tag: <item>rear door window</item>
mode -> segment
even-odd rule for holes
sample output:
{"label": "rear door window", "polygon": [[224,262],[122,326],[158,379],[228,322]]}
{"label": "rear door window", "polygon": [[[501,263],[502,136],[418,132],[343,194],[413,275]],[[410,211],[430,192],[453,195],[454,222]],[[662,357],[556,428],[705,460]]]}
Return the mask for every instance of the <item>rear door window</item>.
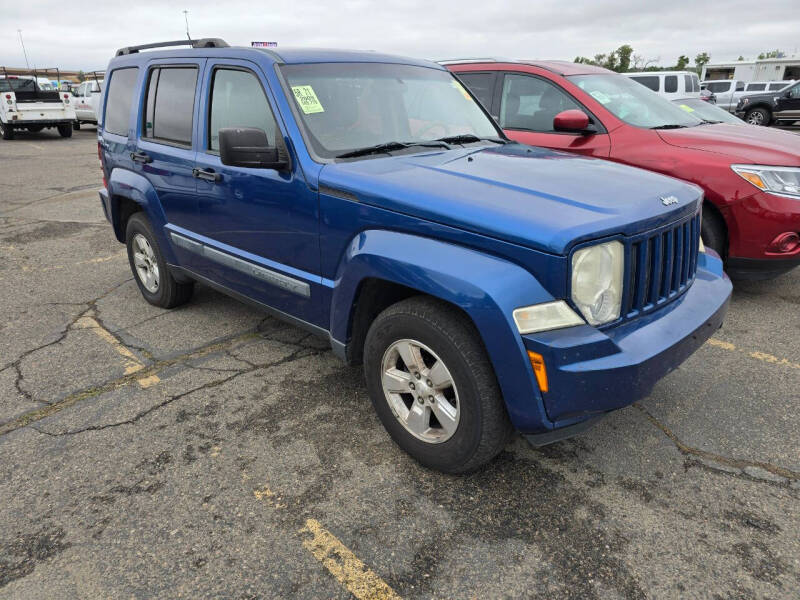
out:
{"label": "rear door window", "polygon": [[492,100],[495,83],[495,73],[477,73],[471,72],[469,73],[457,73],[457,77],[465,84],[487,110],[491,110]]}
{"label": "rear door window", "polygon": [[190,146],[192,139],[194,103],[198,72],[196,66],[156,67],[150,71],[143,128],[143,137],[171,144]]}
{"label": "rear door window", "polygon": [[664,83],[664,91],[667,93],[674,93],[678,91],[678,77],[675,75],[665,76]]}
{"label": "rear door window", "polygon": [[785,83],[774,83],[769,85],[769,91],[774,91],[782,89],[788,85]]}
{"label": "rear door window", "polygon": [[762,83],[763,84],[748,84],[747,89],[747,91],[764,91],[766,88],[766,84]]}
{"label": "rear door window", "polygon": [[104,127],[106,132],[124,136],[128,135],[131,112],[138,76],[138,68],[115,69],[111,74],[108,87]]}
{"label": "rear door window", "polygon": [[707,89],[713,93],[724,93],[729,91],[733,82],[725,82],[712,82],[707,84]]}

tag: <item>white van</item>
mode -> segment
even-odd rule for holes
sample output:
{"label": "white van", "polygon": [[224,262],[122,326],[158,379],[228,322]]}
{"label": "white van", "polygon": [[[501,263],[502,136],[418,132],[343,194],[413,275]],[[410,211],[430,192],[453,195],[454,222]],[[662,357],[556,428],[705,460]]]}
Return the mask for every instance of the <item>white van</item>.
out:
{"label": "white van", "polygon": [[644,72],[622,73],[626,76],[649,88],[670,100],[700,97],[700,83],[697,74],[689,71],[655,71],[651,72]]}

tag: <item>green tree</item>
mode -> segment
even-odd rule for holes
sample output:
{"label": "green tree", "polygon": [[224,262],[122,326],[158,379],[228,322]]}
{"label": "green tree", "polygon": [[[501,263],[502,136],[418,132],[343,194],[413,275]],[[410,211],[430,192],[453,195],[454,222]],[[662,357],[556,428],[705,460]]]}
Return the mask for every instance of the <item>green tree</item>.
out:
{"label": "green tree", "polygon": [[84,72],[81,70],[79,70],[77,74],[77,78],[79,82],[81,82],[85,81],[86,77]]}
{"label": "green tree", "polygon": [[702,71],[702,69],[705,65],[709,63],[710,57],[707,52],[703,52],[695,56],[695,65],[698,71]]}
{"label": "green tree", "polygon": [[633,49],[629,44],[625,44],[616,49],[617,63],[617,72],[626,72],[630,71]]}
{"label": "green tree", "polygon": [[758,55],[758,59],[762,60],[772,58],[781,58],[786,57],[785,52],[776,49],[771,51],[763,52]]}
{"label": "green tree", "polygon": [[687,56],[683,55],[681,55],[680,57],[679,55],[676,65],[675,70],[685,70],[690,61],[690,60]]}
{"label": "green tree", "polygon": [[745,60],[743,56],[741,55],[740,55],[737,60],[738,61],[743,61]]}

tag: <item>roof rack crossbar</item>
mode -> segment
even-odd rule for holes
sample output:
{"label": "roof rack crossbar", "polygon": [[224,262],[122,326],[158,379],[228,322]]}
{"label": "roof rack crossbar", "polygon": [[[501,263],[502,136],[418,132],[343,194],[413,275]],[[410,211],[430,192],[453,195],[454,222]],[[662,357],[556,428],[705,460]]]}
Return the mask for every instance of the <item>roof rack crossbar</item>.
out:
{"label": "roof rack crossbar", "polygon": [[186,40],[177,40],[164,42],[160,42],[120,48],[116,53],[116,56],[122,56],[137,53],[141,50],[178,46],[191,46],[194,48],[222,48],[229,47],[229,44],[220,38],[204,38],[195,40],[188,39]]}

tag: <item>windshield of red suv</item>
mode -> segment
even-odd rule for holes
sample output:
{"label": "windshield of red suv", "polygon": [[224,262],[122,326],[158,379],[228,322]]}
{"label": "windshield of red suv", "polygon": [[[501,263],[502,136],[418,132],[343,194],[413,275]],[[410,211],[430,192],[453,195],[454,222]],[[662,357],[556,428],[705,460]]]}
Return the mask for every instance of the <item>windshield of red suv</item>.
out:
{"label": "windshield of red suv", "polygon": [[661,129],[691,127],[702,124],[704,122],[637,82],[625,76],[608,74],[598,74],[596,75],[580,75],[568,77],[572,82],[594,98],[619,119],[633,126],[652,129]]}
{"label": "windshield of red suv", "polygon": [[[322,158],[331,159],[355,150],[397,142],[411,145],[456,136],[473,136],[477,138],[499,138],[502,134],[465,89],[448,71],[410,65],[375,63],[323,63],[312,64],[282,65],[280,69],[288,85],[290,97],[294,99],[298,115],[306,137],[316,155]],[[414,145],[413,149],[426,150]]]}
{"label": "windshield of red suv", "polygon": [[743,125],[745,122],[727,111],[717,106],[699,98],[686,98],[672,101],[676,106],[692,115],[701,119],[708,123],[718,123],[722,122]]}

